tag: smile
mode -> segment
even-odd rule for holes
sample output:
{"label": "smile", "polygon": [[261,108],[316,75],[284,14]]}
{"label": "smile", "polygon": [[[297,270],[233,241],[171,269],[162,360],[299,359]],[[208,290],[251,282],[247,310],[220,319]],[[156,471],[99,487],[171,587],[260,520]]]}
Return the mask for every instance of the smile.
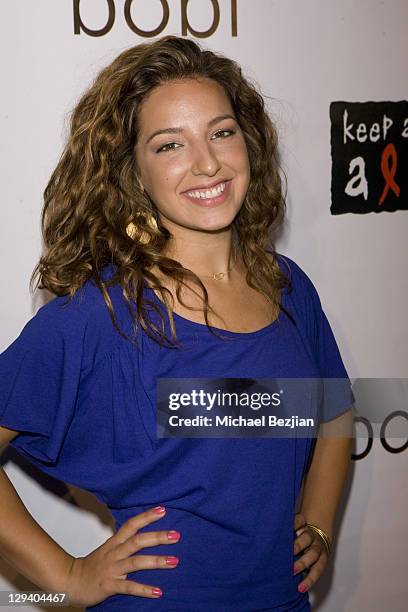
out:
{"label": "smile", "polygon": [[223,203],[229,195],[232,180],[228,180],[222,182],[210,189],[194,190],[182,193],[184,196],[198,204],[206,206],[214,206]]}
{"label": "smile", "polygon": [[220,195],[224,191],[226,187],[226,182],[222,182],[214,188],[205,190],[196,190],[187,192],[188,196],[195,198],[207,199],[216,197]]}

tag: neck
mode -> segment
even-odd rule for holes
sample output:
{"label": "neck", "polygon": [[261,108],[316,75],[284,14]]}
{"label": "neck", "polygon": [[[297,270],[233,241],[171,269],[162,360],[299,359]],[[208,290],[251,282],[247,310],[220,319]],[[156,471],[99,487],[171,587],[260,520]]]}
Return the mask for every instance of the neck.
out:
{"label": "neck", "polygon": [[234,262],[231,235],[231,231],[229,230],[222,233],[210,233],[206,234],[197,232],[192,232],[186,235],[173,235],[165,254],[179,262],[186,268],[191,270],[199,276],[206,277],[210,277],[223,274],[222,279],[228,279],[230,275],[237,267],[239,262]]}

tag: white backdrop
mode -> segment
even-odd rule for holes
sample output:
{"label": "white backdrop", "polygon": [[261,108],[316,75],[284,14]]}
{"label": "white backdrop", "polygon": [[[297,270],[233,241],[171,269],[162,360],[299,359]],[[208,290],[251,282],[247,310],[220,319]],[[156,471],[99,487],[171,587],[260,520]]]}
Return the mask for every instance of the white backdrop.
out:
{"label": "white backdrop", "polygon": [[[259,83],[280,133],[280,150],[289,185],[287,224],[277,249],[299,263],[315,282],[351,377],[408,377],[407,258],[408,212],[330,215],[331,157],[329,107],[331,101],[399,101],[407,98],[406,79],[408,5],[405,0],[209,0],[188,0],[189,23],[199,32],[211,28],[214,4],[220,8],[219,25],[199,43],[237,59],[246,73]],[[0,327],[0,352],[11,343],[45,299],[42,295],[30,296],[27,282],[41,251],[40,216],[43,189],[59,157],[67,126],[67,115],[96,72],[126,47],[148,40],[131,30],[124,17],[125,0],[112,0],[116,13],[110,30],[100,37],[74,31],[73,0],[3,0],[1,7],[3,26],[1,41],[2,95],[0,99],[1,145],[2,217],[0,243],[5,267],[1,276]],[[408,453],[389,453],[376,438],[368,456],[355,462],[343,501],[344,511],[339,522],[335,552],[330,567],[311,592],[312,608],[323,612],[403,612],[408,594],[406,575],[406,512],[408,508]],[[112,524],[108,512],[91,496],[72,488],[63,496],[50,491],[46,479],[31,475],[17,459],[6,463],[4,467],[32,515],[71,555],[85,555],[111,535]],[[132,20],[142,30],[153,30],[161,22],[164,4],[169,7],[169,22],[160,34],[181,34],[181,0],[135,0],[131,5]],[[92,30],[102,29],[108,21],[108,0],[80,0],[80,12],[83,23]],[[11,567],[0,561],[0,590],[31,587]],[[230,25],[233,12],[236,25]]]}

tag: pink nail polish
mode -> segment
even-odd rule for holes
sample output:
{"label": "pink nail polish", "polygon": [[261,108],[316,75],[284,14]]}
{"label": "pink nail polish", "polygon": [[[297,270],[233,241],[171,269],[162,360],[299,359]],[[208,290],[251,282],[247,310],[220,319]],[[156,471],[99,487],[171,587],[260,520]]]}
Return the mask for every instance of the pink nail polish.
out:
{"label": "pink nail polish", "polygon": [[163,593],[161,589],[159,588],[152,588],[152,594],[160,596],[162,596]]}
{"label": "pink nail polish", "polygon": [[170,540],[178,540],[180,537],[180,533],[176,531],[172,530],[167,533],[167,538]]}
{"label": "pink nail polish", "polygon": [[163,506],[156,506],[158,507],[154,507],[153,510],[155,513],[160,514],[164,512],[165,511],[165,507]]}
{"label": "pink nail polish", "polygon": [[301,585],[300,587],[299,585],[299,589],[302,593],[305,592],[308,588],[308,586],[306,585]]}
{"label": "pink nail polish", "polygon": [[176,557],[172,556],[168,556],[166,559],[166,564],[171,565],[173,566],[178,564],[179,563],[179,559]]}

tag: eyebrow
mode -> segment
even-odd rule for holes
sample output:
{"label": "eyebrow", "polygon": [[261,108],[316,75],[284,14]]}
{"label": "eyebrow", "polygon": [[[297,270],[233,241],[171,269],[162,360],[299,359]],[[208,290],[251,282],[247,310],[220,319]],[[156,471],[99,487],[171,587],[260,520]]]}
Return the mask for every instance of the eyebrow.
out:
{"label": "eyebrow", "polygon": [[[166,133],[172,134],[181,133],[184,129],[181,127],[173,127],[157,130],[152,133],[146,141],[145,144],[148,144],[152,139],[158,135],[163,134],[168,134]],[[208,122],[208,127],[211,127],[217,123],[225,119],[229,118],[237,121],[233,115],[229,114],[224,114],[218,116],[214,118]]]}

